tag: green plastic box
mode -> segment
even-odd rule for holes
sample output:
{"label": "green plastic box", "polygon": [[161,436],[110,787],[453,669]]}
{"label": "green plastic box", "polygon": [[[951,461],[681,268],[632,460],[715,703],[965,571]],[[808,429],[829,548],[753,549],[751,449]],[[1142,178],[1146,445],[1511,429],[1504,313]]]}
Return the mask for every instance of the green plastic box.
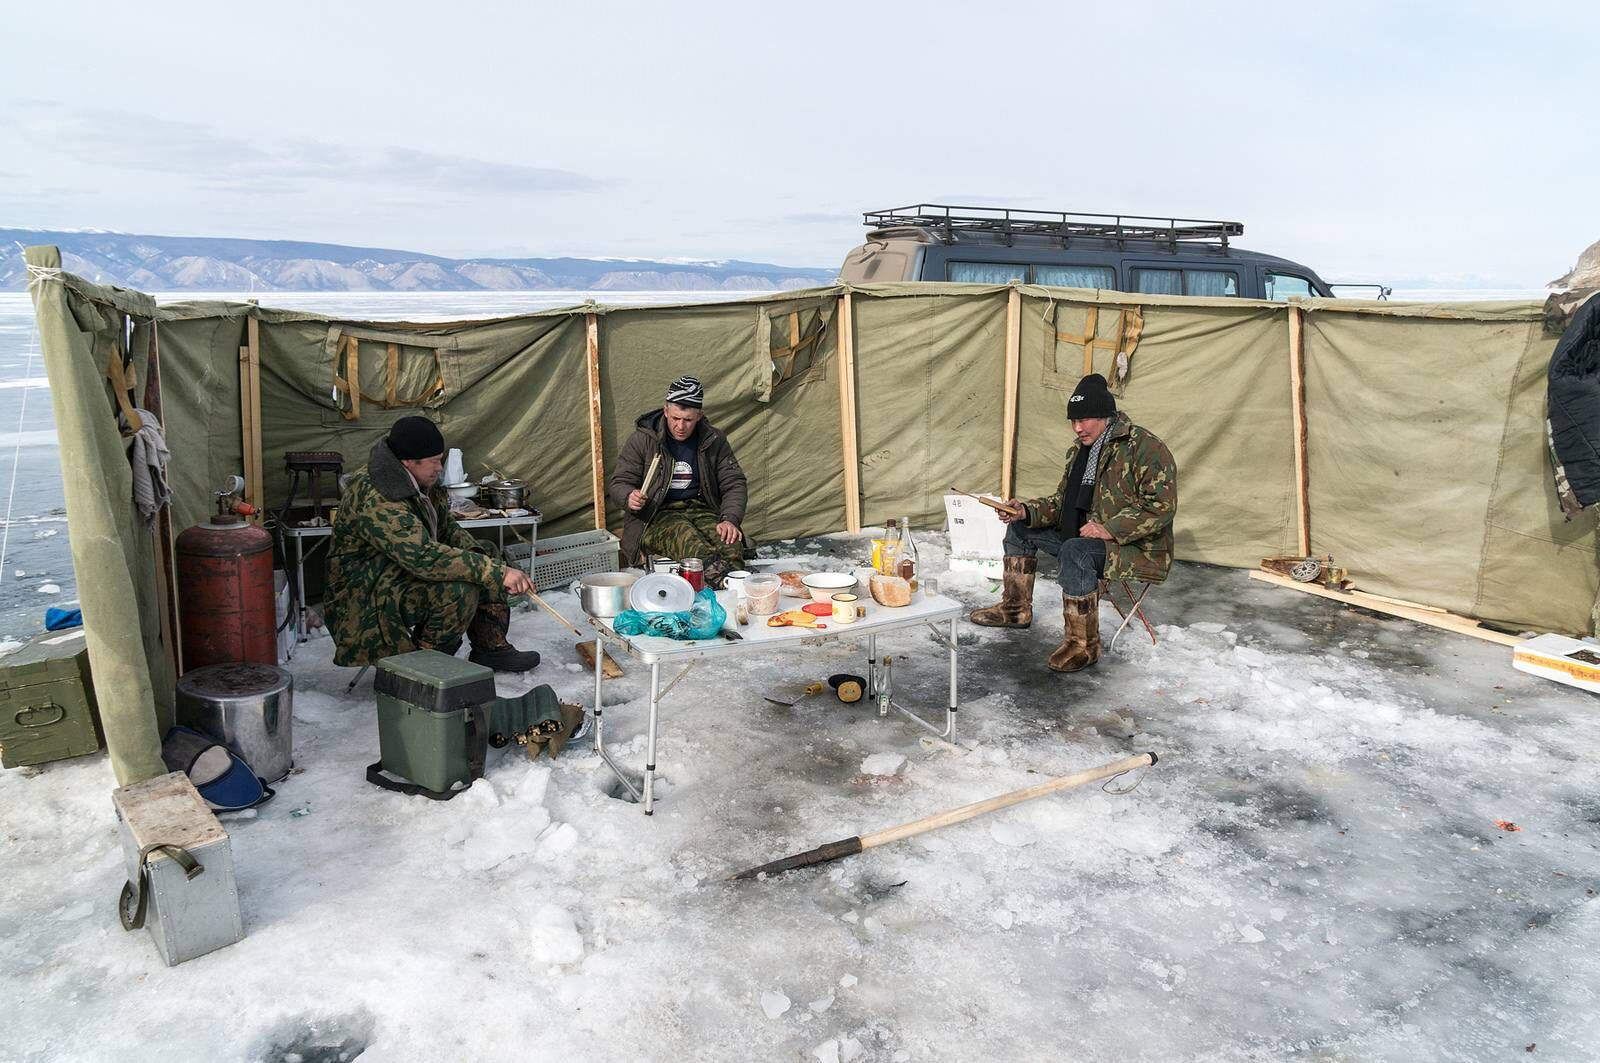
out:
{"label": "green plastic box", "polygon": [[[381,786],[438,798],[453,796],[457,784],[466,787],[482,774],[488,738],[488,711],[497,699],[492,669],[432,650],[421,650],[381,659],[376,666],[375,684],[381,760],[367,771],[369,780]],[[406,780],[411,786],[389,784],[378,772]]]}
{"label": "green plastic box", "polygon": [[40,764],[97,752],[104,742],[90,674],[84,631],[80,628],[65,632],[47,632],[35,637],[19,649],[0,659],[0,765],[6,768]]}

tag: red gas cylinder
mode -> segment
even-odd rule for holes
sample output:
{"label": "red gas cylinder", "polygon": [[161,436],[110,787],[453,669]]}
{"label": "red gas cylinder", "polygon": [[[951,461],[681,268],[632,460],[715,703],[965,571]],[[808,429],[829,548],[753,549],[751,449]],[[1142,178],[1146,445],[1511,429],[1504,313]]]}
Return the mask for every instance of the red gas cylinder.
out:
{"label": "red gas cylinder", "polygon": [[209,665],[229,663],[278,664],[271,534],[231,513],[222,513],[181,533],[176,540],[176,566],[184,671]]}

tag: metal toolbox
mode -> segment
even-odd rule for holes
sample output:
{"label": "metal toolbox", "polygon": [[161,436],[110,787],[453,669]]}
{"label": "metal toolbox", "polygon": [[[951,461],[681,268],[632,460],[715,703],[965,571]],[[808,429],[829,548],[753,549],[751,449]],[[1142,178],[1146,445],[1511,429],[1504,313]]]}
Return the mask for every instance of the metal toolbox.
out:
{"label": "metal toolbox", "polygon": [[[113,796],[128,877],[121,904],[125,929],[147,928],[166,964],[172,966],[236,942],[244,937],[229,837],[185,773],[175,772],[115,790]],[[158,846],[174,847],[192,863],[189,867],[177,856]],[[130,919],[142,894],[142,919]]]}
{"label": "metal toolbox", "polygon": [[83,628],[62,632],[45,632],[0,660],[0,764],[7,768],[37,764],[94,753],[102,747],[102,737]]}

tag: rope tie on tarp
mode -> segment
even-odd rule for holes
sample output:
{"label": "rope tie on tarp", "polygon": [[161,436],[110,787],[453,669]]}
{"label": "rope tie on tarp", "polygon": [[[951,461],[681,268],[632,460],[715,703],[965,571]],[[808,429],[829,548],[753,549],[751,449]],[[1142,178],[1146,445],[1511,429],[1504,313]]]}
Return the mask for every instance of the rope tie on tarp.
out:
{"label": "rope tie on tarp", "polygon": [[30,290],[34,288],[36,284],[46,280],[60,280],[64,272],[61,268],[39,266],[31,263],[25,265],[29,277],[28,286]]}

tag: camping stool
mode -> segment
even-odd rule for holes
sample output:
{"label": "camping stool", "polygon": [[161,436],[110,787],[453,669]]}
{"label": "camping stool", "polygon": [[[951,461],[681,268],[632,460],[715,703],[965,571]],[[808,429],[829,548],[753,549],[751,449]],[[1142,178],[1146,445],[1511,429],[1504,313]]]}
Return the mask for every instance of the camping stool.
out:
{"label": "camping stool", "polygon": [[[1140,586],[1136,595],[1131,581],[1116,581],[1114,585],[1108,580],[1101,580],[1102,594],[1109,599],[1123,620],[1107,644],[1107,653],[1114,652],[1116,641],[1135,617],[1140,619],[1154,646],[1157,642],[1156,632],[1144,612],[1142,606],[1143,601],[1154,585],[1154,581],[1144,581]],[[1129,605],[1127,609],[1119,602],[1114,592],[1119,586],[1127,596]]]}

